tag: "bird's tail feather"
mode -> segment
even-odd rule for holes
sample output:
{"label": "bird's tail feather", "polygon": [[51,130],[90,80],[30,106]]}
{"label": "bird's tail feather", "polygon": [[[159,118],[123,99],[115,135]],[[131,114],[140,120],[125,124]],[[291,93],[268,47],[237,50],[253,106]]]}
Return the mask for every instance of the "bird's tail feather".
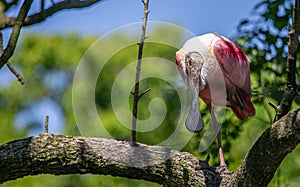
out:
{"label": "bird's tail feather", "polygon": [[250,95],[244,95],[243,94],[242,99],[246,105],[247,106],[240,106],[239,102],[235,102],[235,104],[230,106],[234,113],[238,118],[242,120],[246,120],[246,119],[255,115],[256,111],[251,101],[251,99]]}

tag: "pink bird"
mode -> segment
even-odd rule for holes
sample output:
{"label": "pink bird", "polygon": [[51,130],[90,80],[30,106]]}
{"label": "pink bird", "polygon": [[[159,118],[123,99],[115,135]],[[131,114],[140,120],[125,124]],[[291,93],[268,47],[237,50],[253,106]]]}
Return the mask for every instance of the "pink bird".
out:
{"label": "pink bird", "polygon": [[209,110],[217,133],[218,147],[220,159],[220,168],[228,169],[223,156],[221,138],[218,122],[212,108],[212,105],[230,107],[234,113],[239,119],[244,120],[255,115],[255,109],[251,101],[250,65],[249,60],[245,54],[237,45],[227,38],[214,33],[209,33],[200,36],[194,37],[185,42],[182,48],[176,52],[176,62],[180,74],[188,87],[189,87],[191,95],[191,104],[189,113],[185,123],[187,129],[193,132],[197,132],[203,130],[203,121],[199,109],[199,105],[198,96],[207,104]]}

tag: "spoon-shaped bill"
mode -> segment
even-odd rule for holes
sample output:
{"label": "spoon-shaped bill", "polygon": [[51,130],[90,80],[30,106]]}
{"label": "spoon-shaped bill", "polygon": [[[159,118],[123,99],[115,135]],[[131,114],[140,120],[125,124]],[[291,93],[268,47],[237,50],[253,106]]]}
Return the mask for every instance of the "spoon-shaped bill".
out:
{"label": "spoon-shaped bill", "polygon": [[191,101],[190,110],[187,118],[185,124],[187,129],[192,132],[198,132],[202,130],[204,126],[203,120],[199,109],[198,92],[199,94],[199,86],[192,86],[190,92],[191,90]]}

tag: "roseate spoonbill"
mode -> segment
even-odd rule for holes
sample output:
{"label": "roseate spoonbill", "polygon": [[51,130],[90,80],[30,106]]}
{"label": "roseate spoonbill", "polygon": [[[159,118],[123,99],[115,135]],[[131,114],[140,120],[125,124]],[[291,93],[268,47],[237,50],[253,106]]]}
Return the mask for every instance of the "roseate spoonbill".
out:
{"label": "roseate spoonbill", "polygon": [[185,123],[187,129],[193,132],[197,132],[203,130],[203,121],[199,109],[199,105],[198,96],[207,104],[217,134],[218,146],[220,160],[220,168],[228,169],[223,156],[221,138],[219,127],[213,110],[212,105],[226,106],[231,108],[234,113],[239,119],[244,120],[255,115],[255,109],[251,101],[250,65],[249,64],[249,60],[242,50],[237,45],[227,38],[216,33],[210,33],[195,37],[194,37],[185,42],[182,48],[176,52],[176,62],[180,74],[190,90],[191,96],[191,104],[189,113]]}

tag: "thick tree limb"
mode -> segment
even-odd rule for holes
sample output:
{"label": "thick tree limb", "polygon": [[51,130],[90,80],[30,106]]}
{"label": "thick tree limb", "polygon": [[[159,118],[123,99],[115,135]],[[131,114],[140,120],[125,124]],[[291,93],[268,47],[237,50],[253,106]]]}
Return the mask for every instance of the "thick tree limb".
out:
{"label": "thick tree limb", "polygon": [[0,146],[0,183],[30,175],[35,175],[45,173],[57,175],[68,174],[87,174],[87,173],[118,176],[136,179],[151,181],[168,186],[261,186],[266,186],[272,178],[277,168],[285,156],[293,150],[300,142],[300,109],[294,111],[282,118],[265,131],[252,148],[247,155],[240,168],[235,173],[228,175],[224,174],[220,175],[212,168],[208,167],[204,167],[200,170],[194,169],[199,163],[198,159],[189,153],[166,149],[162,147],[140,144],[136,147],[130,146],[129,142],[98,138],[77,137],[58,135],[45,134],[35,137],[30,137],[25,139],[13,141]]}
{"label": "thick tree limb", "polygon": [[245,158],[242,164],[236,173],[234,178],[235,180],[234,185],[241,186],[266,186],[270,182],[283,159],[294,149],[299,145],[300,141],[300,109],[299,109],[290,113],[273,124],[262,134],[248,153]]}
{"label": "thick tree limb", "polygon": [[195,168],[198,164],[198,159],[189,153],[183,153],[176,151],[168,150],[162,147],[154,146],[149,146],[140,144],[136,147],[132,147],[128,142],[97,138],[75,137],[58,135],[45,134],[35,137],[31,137],[24,139],[11,142],[0,147],[0,183],[29,175],[36,175],[42,173],[47,173],[57,175],[78,173],[83,174],[87,173],[118,176],[147,180],[156,182],[162,184],[167,184],[173,186],[181,185],[181,186],[197,184],[203,184],[205,179],[203,173],[199,171],[195,172]]}
{"label": "thick tree limb", "polygon": [[300,0],[296,0],[295,5],[293,9],[292,22],[291,28],[289,34],[288,52],[286,70],[286,85],[284,94],[279,106],[277,107],[274,122],[278,120],[289,112],[290,109],[295,96],[299,93],[298,86],[296,83],[296,63],[297,57],[298,43],[298,39],[300,32]]}

